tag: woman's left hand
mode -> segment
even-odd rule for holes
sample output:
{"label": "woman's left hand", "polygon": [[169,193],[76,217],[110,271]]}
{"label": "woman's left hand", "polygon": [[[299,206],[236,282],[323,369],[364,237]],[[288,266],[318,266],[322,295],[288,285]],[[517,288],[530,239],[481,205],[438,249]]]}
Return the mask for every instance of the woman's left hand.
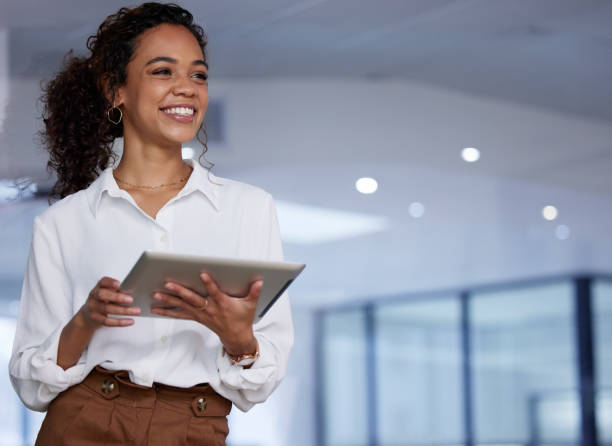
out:
{"label": "woman's left hand", "polygon": [[226,351],[232,355],[249,354],[257,351],[257,343],[253,331],[253,323],[257,304],[263,283],[260,279],[251,284],[248,294],[243,297],[233,297],[222,292],[208,274],[203,273],[200,277],[208,292],[208,297],[204,297],[197,293],[174,282],[167,282],[164,287],[179,297],[161,292],[154,293],[154,298],[174,308],[170,309],[160,308],[152,308],[152,313],[176,318],[194,320],[206,326],[218,335]]}

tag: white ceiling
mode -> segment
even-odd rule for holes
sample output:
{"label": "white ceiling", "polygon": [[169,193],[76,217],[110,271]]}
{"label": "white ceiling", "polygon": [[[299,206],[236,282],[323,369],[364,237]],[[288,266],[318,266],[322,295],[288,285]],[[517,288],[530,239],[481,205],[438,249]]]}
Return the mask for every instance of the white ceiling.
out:
{"label": "white ceiling", "polygon": [[[488,0],[322,0],[196,1],[179,2],[188,8],[205,27],[210,39],[211,75],[219,77],[342,77],[408,80],[456,89],[470,93],[524,103],[608,121],[612,120],[612,3],[604,0],[518,0],[495,2]],[[10,69],[12,75],[37,76],[55,68],[68,47],[82,52],[86,35],[91,35],[103,18],[125,3],[117,0],[98,1],[56,0],[52,4],[38,0],[3,0],[0,25],[10,32]]]}

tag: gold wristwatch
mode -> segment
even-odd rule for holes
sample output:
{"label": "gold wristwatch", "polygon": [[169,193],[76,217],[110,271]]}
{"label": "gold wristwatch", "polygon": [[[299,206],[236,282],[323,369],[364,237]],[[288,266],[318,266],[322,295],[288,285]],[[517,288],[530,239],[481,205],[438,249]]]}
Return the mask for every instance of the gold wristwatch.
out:
{"label": "gold wristwatch", "polygon": [[247,367],[252,365],[256,361],[259,356],[259,351],[258,347],[254,353],[235,355],[231,354],[223,347],[223,354],[228,356],[233,365],[238,365],[243,367]]}

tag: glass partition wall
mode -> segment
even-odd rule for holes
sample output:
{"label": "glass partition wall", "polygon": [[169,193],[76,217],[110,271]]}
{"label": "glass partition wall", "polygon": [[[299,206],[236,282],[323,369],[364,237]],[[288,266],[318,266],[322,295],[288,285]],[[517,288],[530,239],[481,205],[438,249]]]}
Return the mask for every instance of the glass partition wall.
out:
{"label": "glass partition wall", "polygon": [[456,444],[463,438],[461,376],[460,307],[454,299],[436,299],[431,301],[378,306],[374,311],[376,352],[375,361],[376,391],[376,405],[378,409],[377,436],[380,444],[389,445],[418,444]]}
{"label": "glass partition wall", "polygon": [[318,446],[423,446],[427,445],[454,446],[579,446],[612,445],[612,279],[600,277],[580,277],[500,285],[445,294],[418,295],[371,300],[363,304],[324,310],[317,314],[318,334]]}
{"label": "glass partition wall", "polygon": [[596,372],[595,399],[597,418],[597,428],[600,444],[612,444],[612,281],[597,281],[594,286],[593,293],[593,322],[596,365]]}
{"label": "glass partition wall", "polygon": [[577,388],[576,350],[574,341],[573,294],[572,283],[568,281],[557,284],[472,294],[470,308],[470,332],[472,339],[472,363],[474,426],[474,443],[480,445],[494,445],[505,443],[532,445],[579,444],[580,418]]}
{"label": "glass partition wall", "polygon": [[324,320],[323,330],[330,335],[323,338],[322,352],[325,363],[335,365],[324,369],[323,393],[327,416],[329,421],[327,431],[327,440],[328,444],[363,446],[368,445],[368,396],[366,392],[358,392],[354,390],[367,388],[367,377],[365,325],[365,318],[363,313],[359,311],[348,311],[330,315]]}

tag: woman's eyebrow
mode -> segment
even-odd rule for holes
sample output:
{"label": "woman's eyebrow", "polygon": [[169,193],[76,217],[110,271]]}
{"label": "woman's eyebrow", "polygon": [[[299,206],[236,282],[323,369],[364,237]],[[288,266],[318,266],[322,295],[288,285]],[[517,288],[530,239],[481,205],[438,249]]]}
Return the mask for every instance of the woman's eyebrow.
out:
{"label": "woman's eyebrow", "polygon": [[198,59],[199,60],[194,60],[192,63],[192,65],[202,65],[206,67],[208,70],[208,65],[204,60]]}
{"label": "woman's eyebrow", "polygon": [[175,59],[170,57],[164,56],[159,56],[161,57],[156,57],[148,61],[145,65],[145,66],[158,62],[167,62],[169,63],[176,64],[179,62]]}
{"label": "woman's eyebrow", "polygon": [[[146,66],[159,62],[166,62],[174,64],[178,64],[178,60],[174,58],[165,56],[160,56],[152,59],[148,61],[145,65]],[[204,60],[200,59],[199,59],[192,61],[192,65],[202,65],[208,68],[207,64]]]}

